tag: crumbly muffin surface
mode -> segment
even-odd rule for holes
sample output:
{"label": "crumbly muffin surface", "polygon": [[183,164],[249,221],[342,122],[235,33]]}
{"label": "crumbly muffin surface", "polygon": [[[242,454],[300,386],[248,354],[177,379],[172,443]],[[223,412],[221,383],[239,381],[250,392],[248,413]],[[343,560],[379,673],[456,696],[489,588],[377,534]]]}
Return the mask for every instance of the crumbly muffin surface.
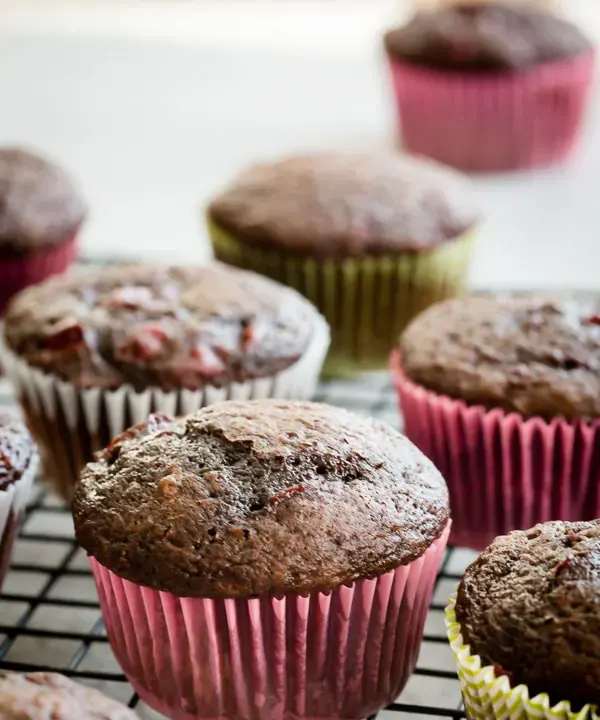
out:
{"label": "crumbly muffin surface", "polygon": [[456,612],[465,642],[470,645],[471,653],[481,655],[484,664],[496,666],[497,674],[507,674],[512,684],[527,684],[530,698],[539,693],[548,693],[553,703],[568,699],[576,710],[588,703],[600,705],[600,521],[575,523],[550,522],[526,531],[517,531],[496,539],[467,570],[460,585],[456,605]]}
{"label": "crumbly muffin surface", "polygon": [[216,263],[202,267],[164,266],[140,264],[112,266],[72,276],[53,278],[40,285],[29,288],[12,301],[6,316],[5,334],[8,347],[31,366],[83,387],[113,389],[128,384],[140,391],[152,386],[168,390],[184,388],[194,390],[209,385],[218,386],[269,376],[289,367],[303,355],[312,340],[317,326],[322,320],[313,306],[293,290],[261,276]]}
{"label": "crumbly muffin surface", "polygon": [[275,401],[228,402],[214,404],[182,420],[172,421],[162,416],[152,416],[148,424],[129,430],[84,470],[72,504],[78,542],[101,564],[127,580],[181,596],[245,597],[326,591],[342,584],[382,574],[421,556],[445,528],[448,517],[448,495],[444,480],[432,464],[403,436],[386,425],[328,406],[310,403]]}
{"label": "crumbly muffin surface", "polygon": [[562,417],[570,419],[600,417],[600,301],[596,298],[521,294],[509,296],[473,296],[451,300],[431,307],[414,320],[402,336],[399,346],[404,370],[410,379],[432,391],[474,404],[517,412],[525,416]]}

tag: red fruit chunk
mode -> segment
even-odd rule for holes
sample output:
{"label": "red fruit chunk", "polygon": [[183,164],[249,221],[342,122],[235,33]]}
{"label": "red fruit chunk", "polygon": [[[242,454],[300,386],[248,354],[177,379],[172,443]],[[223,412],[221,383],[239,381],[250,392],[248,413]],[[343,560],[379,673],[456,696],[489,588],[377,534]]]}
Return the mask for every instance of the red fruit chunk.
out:
{"label": "red fruit chunk", "polygon": [[248,326],[243,329],[241,335],[241,342],[244,347],[249,345],[255,338],[255,331],[252,326]]}
{"label": "red fruit chunk", "polygon": [[166,500],[175,500],[179,495],[181,487],[181,482],[179,478],[176,474],[170,474],[170,475],[163,477],[158,484],[161,491]]}
{"label": "red fruit chunk", "polygon": [[135,360],[145,361],[151,360],[162,354],[168,336],[164,329],[157,325],[147,325],[138,328],[134,333],[123,342],[119,348],[119,357]]}
{"label": "red fruit chunk", "polygon": [[306,491],[306,487],[303,483],[299,483],[299,484],[283,490],[277,493],[269,498],[269,504],[276,504],[281,501],[289,497],[296,495],[301,494]]}
{"label": "red fruit chunk", "polygon": [[194,364],[194,370],[200,373],[206,377],[212,377],[221,374],[225,368],[224,364],[211,347],[204,345],[197,345],[192,350],[191,355],[196,362]]}
{"label": "red fruit chunk", "polygon": [[45,341],[45,346],[47,349],[61,351],[73,350],[84,344],[84,331],[80,324],[72,320],[65,320],[53,326],[46,336]]}
{"label": "red fruit chunk", "polygon": [[105,460],[110,464],[114,463],[119,456],[122,446],[128,441],[134,438],[140,437],[146,434],[151,435],[168,426],[174,420],[169,415],[162,413],[154,413],[149,416],[147,422],[138,424],[127,429],[115,437],[104,450],[97,452],[95,456],[97,460]]}
{"label": "red fruit chunk", "polygon": [[558,576],[559,573],[570,564],[571,560],[571,557],[567,557],[560,562],[559,562],[555,568],[554,573],[555,576]]}
{"label": "red fruit chunk", "polygon": [[600,315],[596,314],[590,316],[584,320],[584,323],[588,325],[600,325]]}

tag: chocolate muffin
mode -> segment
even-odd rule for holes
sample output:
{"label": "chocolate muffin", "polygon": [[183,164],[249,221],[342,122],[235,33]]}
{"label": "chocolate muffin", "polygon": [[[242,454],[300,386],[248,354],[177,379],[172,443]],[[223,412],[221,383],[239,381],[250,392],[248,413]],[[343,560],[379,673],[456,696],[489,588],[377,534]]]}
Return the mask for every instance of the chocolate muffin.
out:
{"label": "chocolate muffin", "polygon": [[57,479],[59,492],[68,500],[80,468],[115,435],[146,416],[153,409],[181,414],[218,399],[229,397],[308,397],[313,392],[328,342],[328,328],[316,310],[297,293],[259,276],[216,264],[204,267],[166,267],[140,264],[115,266],[50,281],[25,291],[12,303],[6,317],[7,371],[18,388],[30,425],[44,451],[47,474]]}
{"label": "chocolate muffin", "polygon": [[208,209],[208,221],[217,257],[226,262],[261,272],[302,291],[324,314],[334,329],[329,367],[333,372],[381,366],[395,336],[412,316],[432,302],[456,294],[462,287],[471,245],[471,235],[480,218],[472,191],[466,179],[436,164],[400,154],[358,154],[326,153],[287,158],[251,167],[236,178],[230,186],[212,200]]}
{"label": "chocolate muffin", "polygon": [[444,529],[448,520],[446,487],[439,473],[404,437],[386,426],[325,405],[271,401],[217,403],[181,420],[170,421],[164,416],[152,416],[149,423],[128,430],[84,469],[72,506],[78,542],[104,567],[132,582],[181,596],[212,597],[247,597],[328,591],[342,584],[380,575],[420,557]]}
{"label": "chocolate muffin", "polygon": [[512,686],[526,684],[531,698],[540,693],[549,694],[551,704],[569,700],[573,711],[578,711],[588,703],[600,705],[600,640],[600,615],[597,610],[600,599],[600,521],[576,523],[552,522],[496,539],[467,570],[459,586],[455,610],[464,642],[469,645],[471,655],[479,655],[483,665],[493,665],[496,677],[506,674]]}
{"label": "chocolate muffin", "polygon": [[536,65],[589,52],[593,48],[590,40],[573,24],[553,13],[532,3],[498,2],[461,2],[435,10],[417,13],[407,25],[390,31],[385,35],[385,48],[392,57],[424,67],[441,70],[480,73],[517,72]]}
{"label": "chocolate muffin", "polygon": [[6,413],[0,413],[0,587],[9,568],[13,546],[20,526],[22,514],[25,509],[37,468],[37,454],[31,437],[25,426],[17,419]]}
{"label": "chocolate muffin", "polygon": [[448,6],[418,13],[403,27],[393,29],[384,36],[384,47],[390,67],[399,124],[400,141],[408,151],[422,154],[469,172],[503,172],[545,166],[565,161],[570,157],[581,133],[595,75],[595,51],[589,39],[570,22],[532,3],[490,2],[454,2]]}
{"label": "chocolate muffin", "polygon": [[[433,465],[400,434],[381,423],[320,404],[269,400],[217,403],[179,421],[159,415],[119,436],[82,473],[72,504],[77,539],[90,555],[112,646],[128,678],[148,704],[172,716],[183,706],[203,716],[272,718],[272,702],[286,705],[280,716],[363,718],[396,697],[414,665],[431,591],[447,535],[448,501],[445,483]],[[153,662],[164,665],[165,658],[177,668],[180,689],[175,693],[166,667],[153,683]],[[241,668],[234,671],[236,652],[245,659]],[[196,620],[177,625],[179,613]],[[200,687],[192,680],[196,676],[211,679]],[[252,714],[240,707],[251,696]],[[415,591],[414,601],[404,603],[402,597]],[[229,649],[232,635],[237,648],[233,656]],[[349,662],[360,651],[361,664]],[[300,685],[303,709],[297,709]],[[327,657],[328,672],[319,670]],[[273,686],[266,677],[279,678]],[[247,695],[246,682],[255,690]],[[221,669],[213,676],[212,664]]]}
{"label": "chocolate muffin", "polygon": [[473,296],[440,304],[423,313],[403,334],[400,344],[404,372],[414,382],[435,392],[489,408],[499,408],[526,416],[539,416],[549,419],[559,416],[569,419],[600,417],[600,300],[524,294],[513,296]]}
{"label": "chocolate muffin", "polygon": [[23,675],[0,671],[0,717],[7,720],[67,720],[137,720],[137,716],[134,712],[115,700],[110,699],[97,691],[77,684],[63,676],[47,672],[29,673]]}
{"label": "chocolate muffin", "polygon": [[600,301],[595,298],[525,294],[509,296],[474,296],[442,303],[426,311],[407,328],[391,361],[401,401],[407,435],[438,465],[449,485],[453,510],[455,541],[482,548],[497,535],[550,520],[590,520],[600,516],[600,496],[598,491],[600,436]]}
{"label": "chocolate muffin", "polygon": [[4,310],[5,305],[13,295],[27,285],[39,282],[50,276],[64,271],[76,256],[75,240],[87,212],[86,205],[66,173],[52,162],[31,152],[16,148],[0,148],[0,310]]}

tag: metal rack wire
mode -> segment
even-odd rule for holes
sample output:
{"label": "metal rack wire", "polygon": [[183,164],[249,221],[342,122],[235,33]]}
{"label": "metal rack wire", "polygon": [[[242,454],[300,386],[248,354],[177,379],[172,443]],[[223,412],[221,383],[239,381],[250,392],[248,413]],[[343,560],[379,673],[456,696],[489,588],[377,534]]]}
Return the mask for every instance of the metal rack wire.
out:
{"label": "metal rack wire", "polygon": [[[150,720],[161,717],[142,704],[131,689],[110,651],[87,559],[74,541],[70,513],[40,483],[36,488],[17,542],[12,565],[0,596],[0,668],[18,671],[45,670],[60,672],[98,688],[135,708],[142,718]],[[441,718],[464,718],[458,684],[444,630],[444,609],[447,597],[472,556],[467,550],[450,549],[447,553],[439,576],[426,627],[421,654],[416,672],[398,701],[378,715],[379,720],[399,720],[410,717]],[[400,421],[394,391],[384,373],[365,376],[357,381],[322,383],[317,399],[381,418],[397,426]],[[15,405],[8,383],[3,379],[0,383],[0,406],[5,409]]]}

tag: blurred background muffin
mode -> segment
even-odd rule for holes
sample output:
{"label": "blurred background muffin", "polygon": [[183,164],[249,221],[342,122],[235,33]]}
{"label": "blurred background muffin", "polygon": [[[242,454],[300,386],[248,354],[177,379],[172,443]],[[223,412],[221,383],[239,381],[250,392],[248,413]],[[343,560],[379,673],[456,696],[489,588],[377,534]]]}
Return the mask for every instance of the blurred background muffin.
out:
{"label": "blurred background muffin", "polygon": [[24,149],[0,147],[0,313],[4,312],[7,303],[15,293],[27,286],[41,281],[50,276],[65,271],[75,259],[77,252],[76,242],[78,233],[86,214],[87,208],[77,189],[65,172],[51,161]]}
{"label": "blurred background muffin", "polygon": [[14,299],[6,316],[6,339],[5,368],[19,395],[29,424],[41,448],[45,478],[51,479],[58,493],[68,502],[79,471],[95,452],[130,425],[144,421],[152,410],[183,415],[219,399],[276,397],[311,398],[329,342],[329,327],[313,306],[296,292],[258,275],[214,263],[210,266],[117,265],[51,280],[27,290]]}
{"label": "blurred background muffin", "polygon": [[414,316],[434,302],[459,294],[464,289],[474,239],[480,218],[474,194],[466,178],[432,162],[401,154],[358,154],[326,153],[291,157],[250,167],[210,202],[208,209],[209,228],[216,256],[226,263],[255,270],[296,288],[315,304],[332,326],[332,345],[325,370],[330,374],[342,374],[383,367],[396,336]]}
{"label": "blurred background muffin", "polygon": [[129,681],[146,703],[168,716],[269,720],[275,718],[361,719],[378,711],[400,694],[417,661],[427,608],[448,535],[448,494],[440,472],[402,435],[385,424],[322,404],[268,400],[217,403],[180,420],[150,419],[147,424],[127,431],[85,468],[75,492],[73,511],[77,540],[89,554],[111,645]]}
{"label": "blurred background muffin", "polygon": [[567,158],[579,134],[594,74],[595,54],[591,41],[576,27],[550,10],[528,2],[481,2],[454,2],[419,12],[407,24],[385,34],[385,48],[390,64],[403,145],[408,151],[425,154],[450,165],[470,171],[504,171],[549,165]]}
{"label": "blurred background muffin", "polygon": [[597,297],[523,295],[473,296],[443,302],[424,312],[406,329],[392,358],[392,369],[400,399],[406,435],[439,467],[449,486],[453,519],[453,543],[482,549],[497,535],[550,520],[590,520],[600,516],[600,305]]}
{"label": "blurred background muffin", "polygon": [[482,717],[498,720],[508,717],[528,719],[555,718],[590,720],[597,717],[592,706],[600,707],[600,615],[597,610],[600,599],[600,520],[583,523],[552,522],[497,538],[467,569],[460,583],[456,599],[452,598],[446,613],[448,632],[456,660],[468,717]]}

